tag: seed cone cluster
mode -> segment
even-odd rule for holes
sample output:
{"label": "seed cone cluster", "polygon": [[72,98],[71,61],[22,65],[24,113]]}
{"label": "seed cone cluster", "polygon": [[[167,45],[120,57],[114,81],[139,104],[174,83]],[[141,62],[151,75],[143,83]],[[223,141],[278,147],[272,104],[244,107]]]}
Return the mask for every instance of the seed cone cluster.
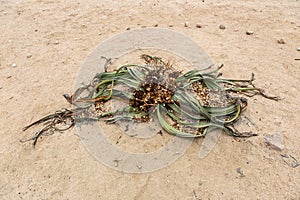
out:
{"label": "seed cone cluster", "polygon": [[147,70],[144,71],[145,75],[144,77],[144,81],[137,89],[133,91],[133,97],[130,101],[129,105],[143,112],[149,113],[153,111],[158,104],[162,104],[165,105],[169,104],[174,103],[173,96],[178,86],[175,80],[181,73],[168,64],[164,63],[162,60],[156,59],[150,59],[145,55],[142,57],[146,60],[147,66]]}
{"label": "seed cone cluster", "polygon": [[155,83],[149,83],[145,84],[142,84],[140,89],[135,91],[134,90],[133,97],[130,101],[129,105],[135,108],[139,109],[144,112],[148,112],[151,111],[151,107],[153,109],[159,104],[166,104],[175,103],[172,99],[173,93],[172,91],[167,89],[165,86]]}

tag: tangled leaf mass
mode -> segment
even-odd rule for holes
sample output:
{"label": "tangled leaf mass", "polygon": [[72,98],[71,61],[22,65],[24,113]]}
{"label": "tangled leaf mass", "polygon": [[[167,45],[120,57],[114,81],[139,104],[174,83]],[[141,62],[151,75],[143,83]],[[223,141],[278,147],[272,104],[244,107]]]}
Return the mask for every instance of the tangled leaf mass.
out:
{"label": "tangled leaf mass", "polygon": [[[256,134],[249,132],[240,132],[234,128],[234,124],[239,118],[247,106],[247,100],[245,96],[251,97],[257,94],[259,94],[266,98],[278,101],[279,97],[272,97],[267,95],[264,90],[257,88],[253,85],[254,75],[248,80],[235,80],[222,78],[219,72],[222,66],[215,69],[211,66],[201,70],[197,69],[191,70],[185,73],[177,70],[160,58],[142,54],[141,58],[145,61],[145,65],[131,64],[125,65],[120,67],[116,70],[108,71],[106,67],[104,72],[96,74],[91,83],[78,88],[72,96],[65,94],[64,98],[76,108],[70,109],[63,109],[34,122],[23,129],[24,131],[35,125],[42,124],[43,128],[37,132],[30,138],[23,140],[23,142],[33,140],[34,147],[39,137],[43,135],[48,135],[58,131],[64,131],[69,129],[77,123],[87,122],[91,120],[96,121],[104,120],[108,123],[114,123],[121,120],[133,121],[139,123],[147,123],[152,117],[156,117],[160,123],[161,127],[168,133],[181,137],[190,137],[192,138],[201,137],[207,134],[208,127],[219,128],[229,135],[237,137],[246,137],[255,136]],[[108,104],[113,99],[124,102],[126,106],[113,110]]]}

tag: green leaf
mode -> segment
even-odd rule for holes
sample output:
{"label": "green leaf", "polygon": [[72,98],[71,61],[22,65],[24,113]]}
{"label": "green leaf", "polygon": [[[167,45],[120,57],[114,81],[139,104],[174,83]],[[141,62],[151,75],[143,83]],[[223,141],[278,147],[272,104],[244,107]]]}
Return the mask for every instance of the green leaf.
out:
{"label": "green leaf", "polygon": [[168,124],[162,116],[161,111],[162,109],[163,111],[163,106],[159,104],[157,107],[156,111],[158,119],[163,129],[167,132],[173,135],[183,137],[193,138],[197,137],[201,137],[203,135],[196,135],[184,132],[181,131]]}

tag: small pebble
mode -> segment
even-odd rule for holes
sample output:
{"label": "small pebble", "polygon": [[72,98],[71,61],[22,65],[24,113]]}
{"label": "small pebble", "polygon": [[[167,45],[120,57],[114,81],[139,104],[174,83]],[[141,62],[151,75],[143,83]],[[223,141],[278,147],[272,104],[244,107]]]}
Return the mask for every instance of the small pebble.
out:
{"label": "small pebble", "polygon": [[116,162],[114,162],[114,166],[117,167],[119,166],[119,164],[116,160]]}
{"label": "small pebble", "polygon": [[17,65],[18,64],[14,63],[13,62],[12,67],[17,67]]}
{"label": "small pebble", "polygon": [[203,27],[199,24],[196,24],[196,28],[201,28]]}
{"label": "small pebble", "polygon": [[279,44],[285,44],[285,41],[282,39],[278,39],[277,42]]}
{"label": "small pebble", "polygon": [[155,24],[154,27],[158,27],[158,24]]}
{"label": "small pebble", "polygon": [[130,30],[130,27],[127,27],[126,30]]}
{"label": "small pebble", "polygon": [[32,57],[32,54],[26,54],[28,55],[25,57],[30,58]]}
{"label": "small pebble", "polygon": [[300,51],[300,47],[299,48],[298,46],[297,51]]}
{"label": "small pebble", "polygon": [[223,25],[219,25],[219,29],[225,30],[223,29],[227,28]]}
{"label": "small pebble", "polygon": [[188,27],[189,25],[188,21],[187,23],[186,21],[184,24],[184,27]]}
{"label": "small pebble", "polygon": [[53,43],[57,45],[58,43],[59,45],[59,41],[57,40]]}
{"label": "small pebble", "polygon": [[241,176],[239,177],[244,177],[245,176],[243,170],[242,171],[241,167],[240,167],[236,169],[237,173]]}
{"label": "small pebble", "polygon": [[169,24],[169,27],[173,27],[174,25],[173,24]]}
{"label": "small pebble", "polygon": [[98,35],[102,35],[102,32],[99,32]]}
{"label": "small pebble", "polygon": [[264,135],[264,140],[266,144],[266,145],[270,147],[270,149],[278,150],[280,151],[284,149],[283,138],[282,134],[280,132],[276,132],[276,133],[272,135],[268,134],[265,137]]}
{"label": "small pebble", "polygon": [[249,35],[253,35],[255,33],[252,31],[246,31],[246,34]]}
{"label": "small pebble", "polygon": [[270,157],[271,160],[275,161],[276,159],[274,157]]}

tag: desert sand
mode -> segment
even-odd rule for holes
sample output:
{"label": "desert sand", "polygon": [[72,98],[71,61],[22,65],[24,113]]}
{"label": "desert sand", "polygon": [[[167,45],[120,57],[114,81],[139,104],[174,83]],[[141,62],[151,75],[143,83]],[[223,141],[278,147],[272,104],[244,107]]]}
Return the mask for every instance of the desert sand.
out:
{"label": "desert sand", "polygon": [[[299,106],[300,62],[300,51],[296,51],[300,46],[300,2],[296,0],[261,1],[255,0],[237,2],[232,0],[218,1],[123,1],[84,1],[57,0],[16,1],[0,0],[0,7],[0,105],[1,121],[0,126],[1,140],[0,153],[1,157],[0,170],[0,199],[295,199],[300,199],[300,167],[290,167],[284,161],[281,155],[290,155],[300,160]],[[41,139],[34,150],[30,142],[20,143],[21,138],[30,136],[34,133],[31,129],[25,133],[21,129],[29,123],[68,105],[62,95],[73,91],[74,81],[84,60],[97,45],[106,39],[127,29],[138,29],[155,26],[173,30],[186,35],[195,41],[209,54],[216,64],[224,64],[223,77],[234,78],[249,78],[252,71],[256,76],[255,85],[262,88],[271,94],[279,96],[283,99],[277,102],[258,96],[249,99],[249,106],[243,115],[248,117],[254,124],[241,126],[258,134],[259,136],[246,139],[238,139],[222,134],[216,146],[206,158],[200,159],[198,155],[202,139],[195,141],[183,156],[167,167],[151,173],[133,174],[116,171],[98,162],[83,146],[75,128],[62,134],[58,133]],[[285,147],[282,151],[271,149],[264,143],[264,135],[280,132],[283,136],[283,143]],[[253,35],[247,35],[245,31],[253,31]],[[281,38],[285,44],[277,43]],[[219,29],[220,24],[226,29]]]}

